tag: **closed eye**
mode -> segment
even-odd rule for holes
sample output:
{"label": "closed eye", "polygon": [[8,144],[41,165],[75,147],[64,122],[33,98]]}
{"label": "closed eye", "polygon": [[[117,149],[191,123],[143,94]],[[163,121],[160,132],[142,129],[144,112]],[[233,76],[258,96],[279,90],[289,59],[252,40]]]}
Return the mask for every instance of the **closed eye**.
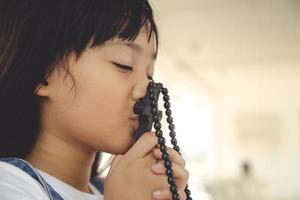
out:
{"label": "closed eye", "polygon": [[124,70],[133,71],[133,67],[125,65],[124,65],[117,63],[113,62],[113,64],[119,68],[123,69]]}
{"label": "closed eye", "polygon": [[[113,62],[114,65],[121,69],[129,71],[133,71],[133,67],[125,65],[120,64],[115,62]],[[148,75],[147,76],[148,80],[153,80],[153,77]]]}

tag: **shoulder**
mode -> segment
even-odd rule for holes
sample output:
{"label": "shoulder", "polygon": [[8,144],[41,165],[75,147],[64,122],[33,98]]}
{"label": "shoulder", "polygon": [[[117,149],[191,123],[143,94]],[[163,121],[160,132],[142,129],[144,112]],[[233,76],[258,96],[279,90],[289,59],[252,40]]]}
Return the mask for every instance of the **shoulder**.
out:
{"label": "shoulder", "polygon": [[28,200],[26,199],[37,200],[41,200],[48,199],[48,197],[46,193],[40,184],[29,175],[20,169],[12,165],[2,161],[0,161],[0,194],[1,200],[6,200],[21,199]]}

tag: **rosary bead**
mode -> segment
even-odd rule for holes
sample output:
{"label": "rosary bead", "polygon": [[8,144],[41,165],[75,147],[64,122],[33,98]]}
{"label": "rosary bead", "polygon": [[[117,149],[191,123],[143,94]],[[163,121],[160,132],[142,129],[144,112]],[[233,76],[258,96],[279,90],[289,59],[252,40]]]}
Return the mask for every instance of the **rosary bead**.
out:
{"label": "rosary bead", "polygon": [[150,81],[152,82],[149,82],[149,86],[152,87],[154,86],[154,82]]}
{"label": "rosary bead", "polygon": [[167,150],[166,145],[162,145],[161,144],[160,149],[162,153],[167,153]]}
{"label": "rosary bead", "polygon": [[157,107],[157,101],[153,100],[155,101],[151,101],[151,105],[155,107]]}
{"label": "rosary bead", "polygon": [[174,177],[168,177],[168,183],[171,185],[176,185]]}
{"label": "rosary bead", "polygon": [[165,113],[166,113],[167,116],[170,116],[172,113],[173,112],[169,109],[167,109]]}
{"label": "rosary bead", "polygon": [[190,197],[191,193],[187,186],[186,185],[185,192],[188,197],[189,195]]}
{"label": "rosary bead", "polygon": [[169,127],[169,130],[173,131],[175,129],[175,125],[173,124],[171,124],[167,127]]}
{"label": "rosary bead", "polygon": [[150,99],[153,100],[155,100],[155,96],[154,93],[151,93],[150,95]]}
{"label": "rosary bead", "polygon": [[176,145],[176,147],[175,145],[173,149],[177,151],[178,152],[180,152],[180,147]]}
{"label": "rosary bead", "polygon": [[167,152],[166,154],[162,154],[162,159],[165,160],[169,158],[169,154]]}
{"label": "rosary bead", "polygon": [[162,83],[158,83],[155,85],[159,88],[163,88],[163,84]]}
{"label": "rosary bead", "polygon": [[171,139],[171,144],[176,145],[177,145],[177,140],[174,138]]}
{"label": "rosary bead", "polygon": [[178,191],[177,187],[173,185],[169,187],[171,188],[170,189],[172,193],[177,193]]}
{"label": "rosary bead", "polygon": [[169,95],[164,95],[163,98],[164,101],[169,101],[170,99]]}
{"label": "rosary bead", "polygon": [[170,108],[170,103],[169,102],[165,102],[164,105],[165,108],[168,109]]}
{"label": "rosary bead", "polygon": [[163,132],[160,130],[156,130],[155,134],[156,134],[157,137],[162,137],[163,136]]}
{"label": "rosary bead", "polygon": [[173,195],[172,193],[172,200],[180,200],[180,197],[178,193],[174,193]]}
{"label": "rosary bead", "polygon": [[176,136],[176,132],[174,131],[170,131],[170,134],[169,134],[171,138],[177,137]]}
{"label": "rosary bead", "polygon": [[159,120],[159,119],[158,115],[153,115],[152,118],[154,122],[158,122]]}
{"label": "rosary bead", "polygon": [[161,129],[161,123],[160,122],[156,122],[155,124],[154,122],[154,127],[156,130]]}
{"label": "rosary bead", "polygon": [[171,169],[167,169],[166,172],[167,176],[169,177],[173,176],[173,170]]}
{"label": "rosary bead", "polygon": [[165,138],[161,137],[158,138],[158,143],[161,144],[165,144]]}
{"label": "rosary bead", "polygon": [[164,95],[168,94],[168,89],[167,88],[163,88],[162,91],[162,92]]}
{"label": "rosary bead", "polygon": [[157,115],[158,113],[158,109],[156,107],[152,107],[151,110],[152,115]]}
{"label": "rosary bead", "polygon": [[171,117],[167,117],[167,122],[169,123],[173,123],[173,118]]}
{"label": "rosary bead", "polygon": [[168,160],[167,160],[164,162],[164,166],[168,169],[172,167],[172,163]]}

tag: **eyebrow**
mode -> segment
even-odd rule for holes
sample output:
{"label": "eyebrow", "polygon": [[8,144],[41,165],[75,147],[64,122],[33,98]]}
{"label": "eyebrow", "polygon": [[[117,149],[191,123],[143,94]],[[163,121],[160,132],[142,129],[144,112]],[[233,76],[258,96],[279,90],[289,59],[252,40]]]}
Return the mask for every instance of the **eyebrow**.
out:
{"label": "eyebrow", "polygon": [[[139,52],[139,53],[143,51],[143,49],[140,45],[132,43],[126,42],[125,45],[130,48],[137,52]],[[152,57],[153,60],[156,60],[157,56],[157,52],[153,53],[151,57]]]}

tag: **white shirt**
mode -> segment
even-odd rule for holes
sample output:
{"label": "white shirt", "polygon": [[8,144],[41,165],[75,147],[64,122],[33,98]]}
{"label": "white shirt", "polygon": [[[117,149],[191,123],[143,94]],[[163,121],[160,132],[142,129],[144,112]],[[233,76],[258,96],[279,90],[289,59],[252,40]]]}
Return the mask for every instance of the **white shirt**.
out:
{"label": "white shirt", "polygon": [[[15,166],[5,162],[0,161],[0,199],[3,200],[49,200],[48,195],[38,181],[37,181],[25,172]],[[55,177],[50,175],[45,172],[38,170],[41,175],[52,188],[65,200],[104,200],[104,196],[90,183],[89,186],[93,194],[86,193],[78,190]]]}

